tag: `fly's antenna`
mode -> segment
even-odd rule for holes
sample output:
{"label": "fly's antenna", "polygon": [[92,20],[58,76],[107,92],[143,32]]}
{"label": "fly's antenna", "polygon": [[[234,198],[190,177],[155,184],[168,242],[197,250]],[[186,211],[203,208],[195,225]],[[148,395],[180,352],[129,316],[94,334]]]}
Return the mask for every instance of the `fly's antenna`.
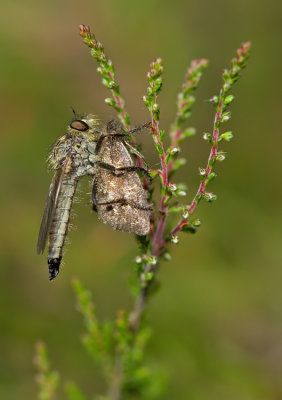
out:
{"label": "fly's antenna", "polygon": [[72,106],[70,107],[74,115],[75,119],[79,119],[78,116],[78,115]]}

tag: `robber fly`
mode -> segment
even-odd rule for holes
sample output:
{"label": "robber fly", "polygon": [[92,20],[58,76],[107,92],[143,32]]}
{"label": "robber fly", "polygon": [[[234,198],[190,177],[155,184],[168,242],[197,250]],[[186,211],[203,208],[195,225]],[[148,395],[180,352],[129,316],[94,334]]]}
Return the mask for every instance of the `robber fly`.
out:
{"label": "robber fly", "polygon": [[93,176],[93,189],[92,193],[93,209],[97,211],[100,219],[115,229],[131,232],[140,235],[145,235],[149,232],[151,207],[147,203],[146,194],[136,171],[141,170],[148,175],[145,169],[134,166],[127,148],[140,156],[138,152],[125,140],[127,135],[136,132],[149,124],[125,133],[119,121],[111,121],[105,126],[100,128],[99,120],[93,115],[79,116],[75,113],[75,118],[70,123],[67,129],[67,133],[60,137],[55,144],[48,158],[49,168],[55,172],[50,185],[45,208],[42,219],[37,244],[37,253],[43,253],[48,240],[48,257],[49,277],[50,281],[57,276],[62,258],[64,242],[67,235],[70,217],[70,211],[78,182],[81,177],[87,175]]}
{"label": "robber fly", "polygon": [[86,117],[81,117],[77,116],[70,123],[67,129],[67,133],[60,137],[55,144],[48,158],[49,168],[54,171],[54,175],[50,185],[49,191],[39,233],[37,245],[37,253],[43,253],[48,239],[48,255],[49,279],[51,280],[57,276],[62,257],[62,251],[68,229],[71,208],[78,181],[80,177],[94,174],[95,152],[95,142],[97,139],[97,129],[99,122],[97,118],[91,114]]}

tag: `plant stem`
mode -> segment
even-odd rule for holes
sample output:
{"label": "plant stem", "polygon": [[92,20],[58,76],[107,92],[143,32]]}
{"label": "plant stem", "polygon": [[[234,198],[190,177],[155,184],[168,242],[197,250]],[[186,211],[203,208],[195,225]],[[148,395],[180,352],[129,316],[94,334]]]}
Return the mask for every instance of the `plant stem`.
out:
{"label": "plant stem", "polygon": [[109,389],[108,395],[111,400],[120,400],[121,398],[122,387],[123,377],[123,367],[121,358],[117,355],[115,358],[115,363],[111,381]]}
{"label": "plant stem", "polygon": [[[145,286],[147,287],[141,289],[139,294],[135,301],[134,305],[129,317],[130,328],[133,333],[134,333],[138,330],[143,312],[144,310],[146,300],[148,288],[148,286]],[[147,265],[145,268],[147,269]]]}
{"label": "plant stem", "polygon": [[[221,91],[218,105],[218,109],[215,115],[213,132],[212,139],[213,144],[208,158],[205,175],[202,181],[199,186],[197,191],[188,209],[189,211],[189,217],[192,215],[204,194],[208,180],[212,171],[213,166],[215,161],[218,149],[219,133],[219,125],[222,118],[223,109],[224,103],[224,99],[223,92]],[[171,235],[176,235],[184,226],[189,225],[189,221],[186,219],[182,219],[171,232]]]}
{"label": "plant stem", "polygon": [[[219,132],[219,128],[222,123],[229,120],[230,114],[225,112],[228,105],[233,101],[234,97],[232,95],[225,97],[234,83],[238,80],[241,71],[245,66],[250,53],[251,46],[251,42],[244,42],[236,53],[236,57],[232,59],[231,68],[224,70],[222,76],[223,80],[223,84],[218,97],[213,98],[211,101],[215,103],[216,108],[216,112],[214,121],[212,137],[210,139],[208,134],[207,138],[211,143],[212,147],[209,155],[207,165],[202,176],[202,179],[198,189],[191,203],[187,208],[188,212],[188,218],[193,214],[201,199],[204,197],[209,201],[215,200],[216,196],[211,193],[206,192],[206,187],[209,182],[215,175],[212,171],[214,165],[219,156],[218,145],[222,139],[229,141],[232,137],[232,132],[227,132],[220,136]],[[170,235],[175,235],[185,227],[191,223],[186,219],[181,219],[175,227],[170,233]]]}

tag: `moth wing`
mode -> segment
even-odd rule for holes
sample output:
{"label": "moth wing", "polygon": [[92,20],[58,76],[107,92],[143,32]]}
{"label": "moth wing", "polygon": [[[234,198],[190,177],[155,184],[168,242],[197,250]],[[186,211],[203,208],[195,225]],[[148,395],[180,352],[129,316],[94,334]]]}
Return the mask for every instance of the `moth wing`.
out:
{"label": "moth wing", "polygon": [[68,162],[65,162],[62,168],[58,169],[55,173],[53,177],[50,185],[45,207],[39,231],[37,245],[37,254],[43,253],[45,248],[49,233],[52,222],[56,208],[61,188],[63,179],[66,169]]}
{"label": "moth wing", "polygon": [[[139,235],[145,235],[149,232],[150,224],[150,208],[148,204],[146,194],[139,177],[136,171],[126,171],[115,174],[111,171],[100,167],[99,173],[95,177],[94,181],[95,193],[95,200],[94,204],[97,209],[99,219],[113,228],[118,230],[130,232]],[[126,148],[122,142],[115,140],[108,143],[103,153],[103,162],[113,165],[117,168],[122,167],[129,167],[133,165],[132,160]]]}

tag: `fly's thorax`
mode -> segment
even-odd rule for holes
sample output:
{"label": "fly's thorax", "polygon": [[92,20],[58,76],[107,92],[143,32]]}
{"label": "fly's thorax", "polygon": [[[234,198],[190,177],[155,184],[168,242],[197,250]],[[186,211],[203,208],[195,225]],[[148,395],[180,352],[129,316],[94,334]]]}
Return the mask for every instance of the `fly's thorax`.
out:
{"label": "fly's thorax", "polygon": [[93,165],[97,159],[95,152],[96,146],[96,142],[94,136],[89,134],[80,134],[79,136],[77,135],[73,138],[73,142],[71,150],[71,154],[73,161],[73,168],[84,167],[89,164]]}
{"label": "fly's thorax", "polygon": [[50,155],[48,159],[49,167],[54,170],[61,168],[62,165],[66,157],[71,157],[71,169],[76,172],[77,177],[85,175],[93,174],[93,167],[97,159],[95,152],[96,144],[96,135],[88,132],[83,132],[77,133],[77,132],[73,134],[68,133],[59,138],[55,144]]}
{"label": "fly's thorax", "polygon": [[71,156],[73,160],[75,160],[74,167],[81,166],[81,162],[88,160],[94,161],[92,156],[95,154],[95,143],[98,139],[101,133],[99,128],[100,124],[100,120],[93,114],[82,115],[75,114],[75,118],[68,125],[66,134],[60,137],[55,144],[48,158],[48,162],[50,169],[55,170],[61,167],[62,164],[67,156]]}
{"label": "fly's thorax", "polygon": [[65,134],[58,139],[52,149],[47,159],[48,165],[50,170],[55,170],[61,167],[62,164],[68,154],[71,147],[72,139],[71,135],[69,134]]}

